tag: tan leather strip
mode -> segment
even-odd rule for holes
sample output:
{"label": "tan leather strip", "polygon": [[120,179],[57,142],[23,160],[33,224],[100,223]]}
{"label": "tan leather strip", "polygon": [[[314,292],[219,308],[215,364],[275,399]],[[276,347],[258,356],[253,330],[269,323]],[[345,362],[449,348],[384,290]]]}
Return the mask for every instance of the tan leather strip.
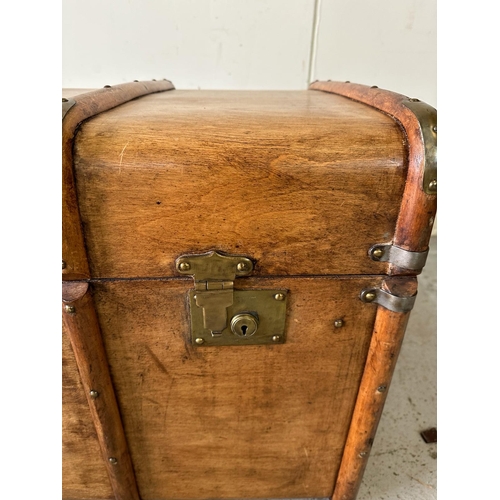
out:
{"label": "tan leather strip", "polygon": [[[436,211],[436,195],[428,195],[422,190],[425,161],[425,150],[422,132],[419,121],[415,115],[404,103],[409,101],[409,98],[403,95],[380,89],[363,85],[344,82],[318,81],[311,84],[309,89],[322,91],[341,95],[370,106],[384,112],[400,123],[404,130],[408,141],[408,174],[399,216],[395,230],[393,244],[408,251],[417,252],[422,252],[427,250]],[[415,274],[406,270],[404,274]],[[402,271],[395,268],[391,272]]]}
{"label": "tan leather strip", "polygon": [[107,359],[102,339],[99,325],[88,283],[77,283],[63,282],[63,321],[69,335],[80,375],[81,381],[85,391],[104,460],[114,494],[117,500],[139,500],[139,496],[129,451],[109,371]]}
{"label": "tan leather strip", "polygon": [[169,80],[158,81],[136,82],[113,86],[86,93],[73,97],[75,103],[67,112],[63,119],[62,128],[62,204],[63,280],[72,280],[85,279],[90,277],[83,234],[81,225],[73,171],[73,140],[81,123],[90,117],[113,108],[138,97],[150,94],[174,89],[173,85]]}
{"label": "tan leather strip", "polygon": [[[358,394],[338,475],[335,483],[332,500],[355,500],[375,435],[400,350],[409,316],[409,312],[403,313],[393,312],[378,305],[372,337]],[[416,278],[387,278],[383,286],[389,292],[399,296],[412,296],[416,293],[417,285]],[[367,307],[376,307],[375,304],[367,304]]]}

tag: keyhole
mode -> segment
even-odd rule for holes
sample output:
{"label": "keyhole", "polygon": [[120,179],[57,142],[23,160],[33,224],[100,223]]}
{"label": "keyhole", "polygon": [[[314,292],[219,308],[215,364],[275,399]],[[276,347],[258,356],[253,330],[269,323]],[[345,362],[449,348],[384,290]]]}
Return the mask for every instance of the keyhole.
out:
{"label": "keyhole", "polygon": [[246,334],[248,327],[247,325],[242,325],[241,327],[242,335],[245,336],[246,336]]}

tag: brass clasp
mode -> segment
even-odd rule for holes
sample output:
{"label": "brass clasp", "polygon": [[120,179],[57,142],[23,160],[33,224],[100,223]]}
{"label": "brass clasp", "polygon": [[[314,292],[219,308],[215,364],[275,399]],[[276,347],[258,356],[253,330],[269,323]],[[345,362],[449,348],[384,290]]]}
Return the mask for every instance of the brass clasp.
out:
{"label": "brass clasp", "polygon": [[192,340],[195,345],[239,345],[281,343],[285,341],[284,331],[286,312],[287,290],[233,290],[236,277],[248,276],[254,269],[253,263],[248,257],[224,255],[214,250],[205,254],[183,255],[176,260],[176,268],[181,274],[193,276],[195,281],[194,291],[189,292],[191,319]]}

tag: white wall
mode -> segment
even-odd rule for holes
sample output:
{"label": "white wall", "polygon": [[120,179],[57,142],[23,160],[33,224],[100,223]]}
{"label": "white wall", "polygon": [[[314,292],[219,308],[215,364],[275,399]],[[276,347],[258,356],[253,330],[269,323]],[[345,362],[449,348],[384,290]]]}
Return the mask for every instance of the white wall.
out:
{"label": "white wall", "polygon": [[345,80],[379,86],[421,99],[436,107],[436,0],[66,0],[63,7],[63,88],[90,88],[140,79],[169,78],[179,88],[266,89],[305,89],[310,81],[317,79]]}

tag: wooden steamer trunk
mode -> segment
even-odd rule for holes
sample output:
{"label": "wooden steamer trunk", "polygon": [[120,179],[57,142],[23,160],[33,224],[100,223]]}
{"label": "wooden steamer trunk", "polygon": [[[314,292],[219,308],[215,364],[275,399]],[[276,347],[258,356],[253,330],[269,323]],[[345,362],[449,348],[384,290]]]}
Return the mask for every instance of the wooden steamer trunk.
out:
{"label": "wooden steamer trunk", "polygon": [[125,84],[63,98],[63,498],[133,500],[299,498],[354,499],[365,467],[417,289],[416,276],[424,265],[436,208],[436,112],[423,102],[373,87],[347,83],[316,82],[306,91],[179,91],[168,80]]}

